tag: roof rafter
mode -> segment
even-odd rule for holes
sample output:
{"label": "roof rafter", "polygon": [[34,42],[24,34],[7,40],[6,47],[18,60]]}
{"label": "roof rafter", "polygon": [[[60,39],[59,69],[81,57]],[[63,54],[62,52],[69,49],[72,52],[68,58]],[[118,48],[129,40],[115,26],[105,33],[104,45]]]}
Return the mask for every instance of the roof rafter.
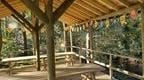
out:
{"label": "roof rafter", "polygon": [[[73,15],[76,15],[77,17],[81,17],[85,19],[89,19],[90,17],[90,16],[82,12],[79,12],[81,10],[79,9],[78,8],[79,11],[76,11],[78,10],[73,7],[74,6],[70,6],[72,7],[65,12]],[[58,0],[55,2],[54,1],[54,6],[56,4],[57,7],[58,5],[58,3],[62,2]]]}
{"label": "roof rafter", "polygon": [[127,0],[117,0],[126,7],[128,8],[129,7],[129,3],[127,2],[125,1]]}
{"label": "roof rafter", "polygon": [[142,0],[138,0],[138,2],[143,3],[144,3],[144,1]]}
{"label": "roof rafter", "polygon": [[[80,18],[75,16],[70,14],[71,13],[65,12],[64,14],[67,18],[72,19],[78,21],[83,19]],[[54,12],[56,9],[56,7],[54,5],[53,8],[55,9]]]}
{"label": "roof rafter", "polygon": [[117,11],[119,8],[118,9],[117,5],[114,4],[108,0],[96,0],[96,1],[109,8],[110,9]]}
{"label": "roof rafter", "polygon": [[73,6],[77,9],[78,9],[87,14],[91,16],[96,17],[97,15],[90,11],[84,8],[79,5],[74,3]]}
{"label": "roof rafter", "polygon": [[58,20],[61,15],[68,9],[75,0],[65,0],[54,12],[53,14],[55,18],[54,20]]}
{"label": "roof rafter", "polygon": [[119,15],[127,13],[134,9],[136,9],[136,10],[140,8],[140,5],[138,4],[136,5],[134,5],[128,8],[121,9],[118,11],[107,14],[96,18],[96,20],[100,20],[110,18],[108,17],[113,17]]}
{"label": "roof rafter", "polygon": [[[81,15],[78,13],[76,13],[76,12],[69,9],[64,13],[67,14],[75,18],[79,18],[77,19],[82,20],[83,18],[87,18],[85,16]],[[53,4],[55,5],[53,6],[58,7],[58,4],[56,3]]]}
{"label": "roof rafter", "polygon": [[77,4],[86,9],[90,11],[96,15],[100,15],[98,16],[102,15],[102,12],[101,12],[95,8],[90,5],[89,5],[81,0],[78,0],[74,3]]}
{"label": "roof rafter", "polygon": [[98,3],[94,0],[83,0],[84,2],[96,8],[102,12],[105,13],[109,13],[110,11],[103,6]]}

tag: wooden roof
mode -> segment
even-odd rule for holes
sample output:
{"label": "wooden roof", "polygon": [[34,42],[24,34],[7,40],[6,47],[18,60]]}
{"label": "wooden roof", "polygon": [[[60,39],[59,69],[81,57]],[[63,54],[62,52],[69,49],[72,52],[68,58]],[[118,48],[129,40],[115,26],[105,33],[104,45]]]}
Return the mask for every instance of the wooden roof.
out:
{"label": "wooden roof", "polygon": [[[59,20],[64,22],[70,25],[73,24],[79,23],[90,20],[91,19],[95,19],[99,20],[110,17],[113,15],[123,14],[124,13],[133,10],[131,9],[136,9],[140,7],[140,5],[139,4],[144,2],[143,0],[75,0],[75,1],[66,11],[60,18]],[[27,9],[25,5],[19,0],[7,0],[9,4],[11,4],[16,10],[20,12],[25,10],[26,9]],[[1,3],[0,4],[0,18],[7,16],[9,16],[13,13]],[[54,10],[58,8],[64,1],[65,0],[54,0],[53,7],[54,5]],[[46,0],[41,0],[42,3]],[[44,4],[40,4],[42,5]]]}

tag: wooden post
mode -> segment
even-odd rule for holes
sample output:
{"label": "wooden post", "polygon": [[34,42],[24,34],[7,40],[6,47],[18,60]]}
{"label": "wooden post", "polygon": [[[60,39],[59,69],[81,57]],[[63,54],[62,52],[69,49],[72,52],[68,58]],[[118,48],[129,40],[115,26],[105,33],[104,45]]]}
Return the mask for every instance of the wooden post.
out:
{"label": "wooden post", "polygon": [[33,41],[34,53],[35,54],[37,58],[36,59],[36,63],[37,71],[40,71],[40,66],[41,66],[40,62],[41,64],[40,59],[40,53],[39,40],[39,32],[37,30],[32,33],[33,37]]}
{"label": "wooden post", "polygon": [[[92,50],[93,50],[93,44],[92,46],[93,42],[92,38],[93,40],[93,36],[92,29],[93,24],[92,21],[90,25],[89,23],[89,30],[88,28],[89,32],[88,30],[89,34],[89,49]],[[93,59],[93,55],[94,56],[92,51],[89,51],[90,57],[92,59]]]}
{"label": "wooden post", "polygon": [[47,24],[46,29],[46,33],[47,33],[46,37],[47,47],[47,56],[48,68],[47,66],[48,74],[48,80],[56,80],[56,76],[55,63],[55,50],[54,35],[54,27],[53,12],[53,8],[52,3],[53,5],[53,0],[47,0],[46,14],[47,14],[49,22],[49,24]]}
{"label": "wooden post", "polygon": [[110,53],[109,58],[109,70],[110,80],[112,80],[112,74],[113,76],[112,71],[112,55]]}
{"label": "wooden post", "polygon": [[142,75],[144,79],[144,2],[141,6],[141,18],[142,16],[141,25],[141,29],[142,41],[142,69],[143,67],[142,71]]}
{"label": "wooden post", "polygon": [[67,51],[66,48],[67,47],[66,44],[66,37],[65,26],[66,26],[64,22],[63,25],[63,29],[64,41],[64,51],[66,52]]}
{"label": "wooden post", "polygon": [[[87,48],[86,52],[86,56],[88,59],[89,55],[89,50],[88,52],[89,46],[89,33],[87,33],[86,36],[86,50]],[[89,60],[85,61],[88,63],[89,63]]]}
{"label": "wooden post", "polygon": [[80,57],[82,54],[82,42],[80,40],[80,45],[81,43],[79,50],[79,63],[82,63],[81,57]]}
{"label": "wooden post", "polygon": [[72,41],[72,32],[70,28],[70,41],[71,53],[73,51],[73,47],[71,46],[73,46]]}
{"label": "wooden post", "polygon": [[27,54],[27,38],[26,31],[24,30],[22,30],[23,37],[24,43],[24,54]]}

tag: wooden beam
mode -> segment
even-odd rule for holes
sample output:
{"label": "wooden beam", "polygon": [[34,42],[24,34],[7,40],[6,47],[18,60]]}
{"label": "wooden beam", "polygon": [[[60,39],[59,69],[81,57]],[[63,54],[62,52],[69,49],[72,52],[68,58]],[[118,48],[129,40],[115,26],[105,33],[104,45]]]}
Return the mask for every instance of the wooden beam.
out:
{"label": "wooden beam", "polygon": [[[76,21],[79,22],[79,21],[82,21],[82,19],[79,18],[74,15],[73,15],[71,13],[66,12],[59,19],[67,23],[67,24],[69,24],[68,22],[70,22],[71,23],[71,21],[68,20],[74,20]],[[61,18],[64,18],[65,17],[65,20],[63,20]],[[54,10],[56,7],[54,6]],[[67,17],[67,20],[66,20]],[[54,5],[55,5],[55,4]]]}
{"label": "wooden beam", "polygon": [[116,6],[118,5],[116,5],[111,2],[107,0],[96,0],[96,1],[109,8],[110,9],[117,11],[119,8]]}
{"label": "wooden beam", "polygon": [[138,0],[138,2],[143,3],[144,3],[144,1],[142,0]]}
{"label": "wooden beam", "polygon": [[117,0],[126,7],[128,8],[129,7],[129,3],[125,0]]}
{"label": "wooden beam", "polygon": [[[137,5],[134,5],[128,8],[119,9],[119,11],[112,12],[108,14],[100,16],[101,17],[96,17],[92,19],[84,21],[80,23],[77,24],[82,24],[87,23],[92,20],[99,20],[108,19],[108,18],[120,15],[129,13],[131,10],[135,9],[136,10],[140,9],[140,4],[135,4]],[[74,25],[74,24],[73,23],[73,25]]]}
{"label": "wooden beam", "polygon": [[61,5],[59,8],[57,8],[53,14],[55,17],[54,21],[57,21],[60,17],[71,5],[75,0],[65,0]]}
{"label": "wooden beam", "polygon": [[90,11],[96,15],[100,15],[98,16],[102,15],[102,12],[101,12],[95,8],[90,5],[89,5],[83,1],[82,0],[78,0],[74,3],[77,4],[86,9]]}
{"label": "wooden beam", "polygon": [[[65,13],[66,15],[66,13],[71,14],[71,15],[76,17],[80,19],[81,20],[88,19],[88,16],[79,12],[78,12],[74,10],[72,10],[72,6],[70,10],[69,8]],[[54,5],[56,7],[59,5],[57,3],[59,2],[55,2]]]}
{"label": "wooden beam", "polygon": [[37,6],[30,0],[21,0],[26,6],[27,7],[41,20],[46,24],[48,24],[49,23],[48,16]]}
{"label": "wooden beam", "polygon": [[22,22],[24,22],[32,29],[34,29],[33,25],[28,21],[18,12],[5,0],[2,0],[1,3],[3,4],[12,12],[22,20],[24,21]]}
{"label": "wooden beam", "polygon": [[109,10],[97,2],[98,1],[92,0],[83,0],[84,2],[94,7],[100,11],[104,13],[109,13],[111,11]]}
{"label": "wooden beam", "polygon": [[[79,12],[80,13],[84,14],[91,17],[89,18],[94,17],[95,17],[97,16],[93,13],[82,7],[74,3],[73,3],[70,9],[72,9]],[[59,3],[60,3],[64,0],[55,0]]]}
{"label": "wooden beam", "polygon": [[119,11],[117,11],[104,15],[101,16],[96,18],[96,20],[100,20],[105,19],[119,15],[127,13],[129,13],[131,10],[136,9],[136,10],[140,8],[140,4],[139,4],[132,6],[128,8],[119,9]]}
{"label": "wooden beam", "polygon": [[32,30],[26,25],[25,24],[25,23],[20,20],[16,15],[12,14],[11,16],[24,26],[28,31],[32,32]]}

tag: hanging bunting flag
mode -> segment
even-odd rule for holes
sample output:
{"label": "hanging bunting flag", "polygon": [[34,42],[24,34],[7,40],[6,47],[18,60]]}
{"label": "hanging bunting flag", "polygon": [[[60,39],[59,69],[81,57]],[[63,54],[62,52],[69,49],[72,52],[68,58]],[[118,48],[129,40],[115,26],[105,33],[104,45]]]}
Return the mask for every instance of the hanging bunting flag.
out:
{"label": "hanging bunting flag", "polygon": [[98,25],[98,22],[96,20],[94,23],[94,27],[95,29]]}
{"label": "hanging bunting flag", "polygon": [[127,24],[126,23],[126,17],[127,16],[124,15],[120,16],[120,21],[121,25]]}
{"label": "hanging bunting flag", "polygon": [[136,10],[132,10],[130,13],[130,17],[132,20],[136,20],[137,13]]}
{"label": "hanging bunting flag", "polygon": [[82,27],[84,31],[85,29],[85,25],[83,23]]}
{"label": "hanging bunting flag", "polygon": [[74,27],[73,25],[71,30],[74,31]]}
{"label": "hanging bunting flag", "polygon": [[106,28],[108,28],[110,24],[109,23],[109,19],[105,19],[107,20],[105,22]]}
{"label": "hanging bunting flag", "polygon": [[80,32],[82,29],[82,25],[80,25]]}

